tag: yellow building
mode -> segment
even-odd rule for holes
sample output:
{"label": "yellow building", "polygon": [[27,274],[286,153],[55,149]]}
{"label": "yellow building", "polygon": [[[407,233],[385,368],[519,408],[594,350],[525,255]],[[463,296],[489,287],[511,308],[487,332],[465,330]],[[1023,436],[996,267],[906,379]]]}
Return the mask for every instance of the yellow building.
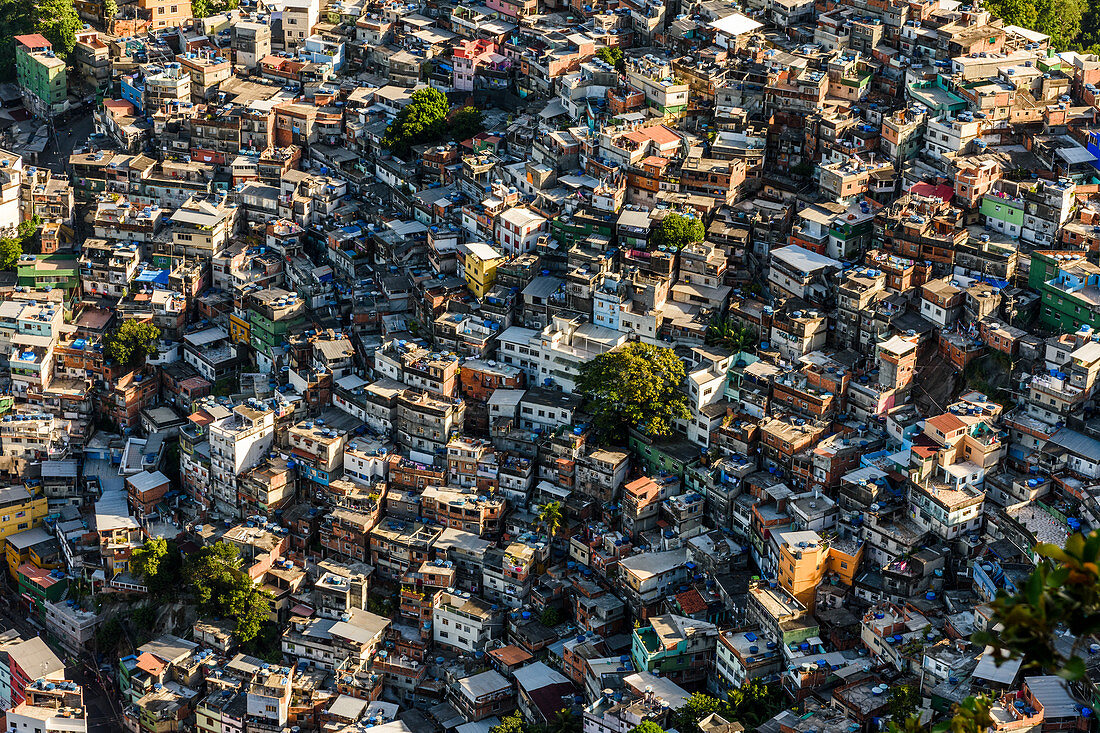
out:
{"label": "yellow building", "polygon": [[62,561],[60,546],[56,538],[45,527],[38,527],[15,533],[5,539],[6,558],[10,575],[14,579],[18,579],[18,567],[25,563],[44,569],[51,570],[61,567]]}
{"label": "yellow building", "polygon": [[851,587],[862,555],[862,544],[854,541],[826,542],[815,531],[783,531],[778,539],[780,549],[778,575],[779,585],[812,612],[815,604],[816,589],[828,574],[835,574],[838,583]]}
{"label": "yellow building", "polygon": [[505,257],[488,244],[480,242],[461,244],[463,274],[469,290],[478,298],[482,298],[491,288],[495,281],[496,269],[500,263],[504,261]]}
{"label": "yellow building", "polygon": [[[0,489],[0,539],[5,541],[11,537],[29,530],[41,528],[44,519],[48,513],[48,500],[43,496],[35,496],[22,485]],[[10,557],[9,564],[12,577],[15,578],[15,571],[22,560],[12,565]]]}
{"label": "yellow building", "polygon": [[250,340],[250,324],[244,319],[233,313],[229,313],[229,333],[231,341],[236,344],[248,344]]}

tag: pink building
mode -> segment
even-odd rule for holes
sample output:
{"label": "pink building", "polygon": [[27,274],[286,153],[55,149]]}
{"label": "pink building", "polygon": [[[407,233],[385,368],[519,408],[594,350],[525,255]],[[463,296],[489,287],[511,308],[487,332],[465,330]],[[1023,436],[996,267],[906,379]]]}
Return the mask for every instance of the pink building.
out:
{"label": "pink building", "polygon": [[501,54],[496,43],[483,39],[476,40],[464,40],[455,46],[453,53],[453,88],[459,91],[473,91],[475,87],[475,77],[481,77],[484,83],[477,86],[491,87],[506,87],[508,83],[508,70],[511,64],[511,60]]}
{"label": "pink building", "polygon": [[486,6],[493,10],[516,20],[536,13],[538,8],[538,4],[537,0],[487,0]]}

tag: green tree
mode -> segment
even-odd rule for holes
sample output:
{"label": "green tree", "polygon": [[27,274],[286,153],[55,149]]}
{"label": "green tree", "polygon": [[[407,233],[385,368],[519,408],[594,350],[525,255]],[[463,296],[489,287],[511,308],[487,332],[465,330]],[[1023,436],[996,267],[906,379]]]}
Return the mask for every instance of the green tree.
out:
{"label": "green tree", "polygon": [[104,0],[102,8],[103,21],[109,25],[110,21],[118,14],[118,8],[116,0]]}
{"label": "green tree", "polygon": [[557,531],[560,527],[562,516],[562,505],[560,501],[551,501],[542,506],[538,515],[538,522],[545,528],[552,543]]}
{"label": "green tree", "polygon": [[490,729],[490,733],[528,733],[528,729],[527,724],[521,712],[517,710],[501,720],[500,724],[494,726]]}
{"label": "green tree", "polygon": [[638,724],[638,725],[631,729],[630,733],[665,733],[664,729],[656,723],[650,720],[645,720]]}
{"label": "green tree", "polygon": [[755,347],[758,341],[756,331],[748,326],[741,325],[728,319],[722,319],[715,317],[708,325],[704,341],[709,345],[715,345],[730,349],[735,353]]}
{"label": "green tree", "polygon": [[768,685],[756,679],[750,679],[739,688],[731,690],[727,697],[727,707],[718,713],[727,720],[740,722],[747,729],[755,729],[778,713],[786,704],[785,694],[778,685]]}
{"label": "green tree", "polygon": [[184,579],[188,589],[201,610],[212,615],[224,616],[229,606],[230,594],[241,585],[239,581],[241,562],[237,547],[230,543],[220,541],[204,547],[188,557],[184,567]]}
{"label": "green tree", "polygon": [[13,79],[15,75],[15,43],[11,40],[13,36],[40,32],[50,41],[54,52],[62,58],[66,58],[75,45],[75,34],[82,26],[72,0],[0,0],[0,32],[6,40],[0,44],[0,69],[4,79]]}
{"label": "green tree", "polygon": [[671,713],[668,723],[680,733],[699,733],[698,723],[709,715],[716,712],[721,715],[726,706],[719,699],[704,693],[695,692],[690,696],[684,705]]}
{"label": "green tree", "polygon": [[13,270],[23,254],[23,248],[20,239],[9,237],[0,238],[0,270]]}
{"label": "green tree", "polygon": [[543,625],[547,627],[555,627],[560,621],[560,614],[556,608],[548,607],[543,610],[540,620]]}
{"label": "green tree", "polygon": [[621,348],[600,355],[582,365],[577,385],[578,391],[588,399],[587,409],[594,417],[594,426],[600,439],[625,441],[630,428],[634,427],[653,437],[663,437],[672,433],[674,420],[691,418],[686,397],[677,390],[686,377],[683,363],[671,349],[638,342],[633,342]]}
{"label": "green tree", "polygon": [[182,561],[179,551],[174,542],[158,537],[151,538],[141,547],[134,550],[131,557],[130,568],[135,575],[143,579],[151,594],[159,598],[177,596],[180,589],[178,582]]}
{"label": "green tree", "polygon": [[915,715],[921,702],[921,696],[918,689],[910,685],[899,685],[891,688],[888,703],[888,709],[891,719],[901,721]]}
{"label": "green tree", "polygon": [[191,15],[196,18],[206,18],[216,14],[228,11],[238,7],[239,0],[192,0],[192,6]]}
{"label": "green tree", "polygon": [[461,142],[471,138],[484,131],[484,116],[481,110],[471,106],[465,106],[453,114],[450,123],[451,137],[455,140]]}
{"label": "green tree", "polygon": [[650,247],[669,247],[679,250],[692,243],[702,241],[705,237],[705,230],[702,220],[694,216],[686,216],[674,212],[667,215],[651,232],[649,238]]}
{"label": "green tree", "polygon": [[259,588],[252,586],[250,580],[248,587],[244,588],[242,583],[238,582],[238,587],[231,596],[228,615],[236,620],[236,626],[235,631],[238,638],[242,643],[248,643],[258,636],[265,623],[269,620],[270,612],[270,594]]}
{"label": "green tree", "polygon": [[602,47],[597,52],[597,57],[608,63],[621,73],[625,70],[625,62],[622,48],[616,47]]}
{"label": "green tree", "polygon": [[159,328],[150,323],[128,318],[122,322],[120,326],[105,337],[105,354],[117,364],[128,367],[138,365],[146,356],[156,353],[160,332]]}
{"label": "green tree", "polygon": [[1036,27],[1037,16],[1035,0],[985,0],[983,6],[995,16],[1004,19],[1005,24],[1016,25],[1032,29]]}
{"label": "green tree", "polygon": [[554,718],[544,727],[545,733],[581,733],[583,727],[583,723],[581,718],[573,714],[571,710],[567,708],[562,708],[556,712]]}
{"label": "green tree", "polygon": [[1037,19],[1033,27],[1037,30],[1050,36],[1050,47],[1058,49],[1065,49],[1071,47],[1081,33],[1082,19],[1087,7],[1086,0],[1035,0],[1035,10]]}
{"label": "green tree", "polygon": [[428,143],[440,140],[445,137],[448,106],[445,94],[433,88],[423,88],[413,92],[409,103],[403,107],[386,130],[382,140],[382,146],[401,156],[406,156],[414,145]]}

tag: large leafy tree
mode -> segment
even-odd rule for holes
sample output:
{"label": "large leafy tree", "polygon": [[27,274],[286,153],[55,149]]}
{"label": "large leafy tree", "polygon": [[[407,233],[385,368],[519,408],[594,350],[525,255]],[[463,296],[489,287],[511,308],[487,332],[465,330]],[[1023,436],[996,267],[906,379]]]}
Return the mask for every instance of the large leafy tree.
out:
{"label": "large leafy tree", "polygon": [[133,366],[141,362],[143,358],[156,352],[161,330],[151,323],[129,319],[122,322],[119,327],[107,335],[105,339],[105,354],[117,364],[125,366]]}
{"label": "large leafy tree", "polygon": [[577,389],[589,400],[588,409],[594,416],[595,426],[599,438],[624,441],[631,426],[655,438],[671,435],[674,419],[690,419],[687,398],[677,390],[686,377],[683,362],[669,349],[635,341],[622,348],[602,354],[581,366]]}
{"label": "large leafy tree", "polygon": [[521,712],[517,710],[511,714],[503,718],[499,724],[490,728],[490,733],[528,733],[528,726]]}
{"label": "large leafy tree", "polygon": [[661,221],[651,232],[649,238],[649,244],[653,247],[670,247],[679,250],[692,243],[702,241],[705,237],[705,229],[701,219],[673,212],[664,217]]}
{"label": "large leafy tree", "polygon": [[201,612],[211,616],[231,618],[236,622],[235,633],[242,643],[248,643],[259,634],[268,618],[269,608],[269,597],[267,593],[254,585],[250,577],[244,570],[236,546],[230,543],[220,541],[204,547],[187,558],[184,570],[185,584]]}
{"label": "large leafy tree", "polygon": [[156,597],[172,597],[179,592],[179,574],[182,564],[182,559],[175,543],[158,537],[151,538],[141,547],[134,550],[130,562],[130,569],[132,573],[143,579],[151,594]]}
{"label": "large leafy tree", "polygon": [[622,72],[625,68],[625,63],[622,48],[616,47],[602,47],[597,52],[597,57],[601,59],[614,67],[617,71]]}
{"label": "large leafy tree", "polygon": [[14,36],[35,33],[40,33],[50,41],[54,52],[65,59],[75,46],[75,33],[83,26],[72,0],[0,0],[0,33],[5,39],[0,45],[0,67],[5,79],[12,79],[15,75],[14,53],[15,49]]}
{"label": "large leafy tree", "polygon": [[671,713],[669,721],[669,725],[681,733],[699,733],[698,723],[709,715],[716,712],[721,715],[725,706],[722,701],[715,697],[698,692],[691,695],[683,706]]}
{"label": "large leafy tree", "polygon": [[402,108],[385,132],[382,141],[384,147],[401,156],[406,156],[414,145],[433,142],[445,138],[447,130],[447,117],[449,108],[446,97],[443,93],[433,88],[423,88],[413,92],[409,103]]}
{"label": "large leafy tree", "polygon": [[481,110],[471,106],[465,106],[455,112],[450,121],[450,132],[453,139],[460,142],[468,139],[484,131],[484,116]]}
{"label": "large leafy tree", "polygon": [[921,702],[921,698],[919,690],[913,686],[903,684],[891,688],[888,703],[888,711],[893,720],[903,720],[916,714]]}

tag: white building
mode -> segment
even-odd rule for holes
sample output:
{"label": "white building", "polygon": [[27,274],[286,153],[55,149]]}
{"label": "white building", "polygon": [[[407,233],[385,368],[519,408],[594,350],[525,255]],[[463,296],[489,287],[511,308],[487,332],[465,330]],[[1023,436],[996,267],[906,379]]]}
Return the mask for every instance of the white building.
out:
{"label": "white building", "polygon": [[534,251],[539,236],[546,233],[548,229],[548,223],[545,218],[526,208],[514,207],[500,214],[497,220],[495,230],[495,237],[500,249],[510,256]]}
{"label": "white building", "polygon": [[237,493],[237,476],[256,465],[271,448],[274,437],[275,415],[272,410],[238,405],[231,416],[210,423],[209,438],[211,461],[211,488],[216,509],[233,517],[238,516]]}
{"label": "white building", "polygon": [[466,653],[484,650],[488,641],[501,637],[503,629],[501,613],[493,611],[490,605],[478,597],[465,592],[457,593],[443,592],[437,597],[433,611],[433,638],[435,642]]}

